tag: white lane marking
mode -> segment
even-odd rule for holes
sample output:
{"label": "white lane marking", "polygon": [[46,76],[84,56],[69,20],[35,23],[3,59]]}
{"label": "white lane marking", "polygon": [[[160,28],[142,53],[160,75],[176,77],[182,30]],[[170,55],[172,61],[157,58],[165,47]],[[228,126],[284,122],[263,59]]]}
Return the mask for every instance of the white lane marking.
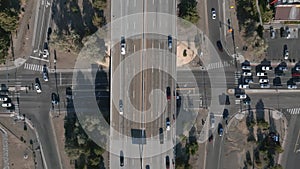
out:
{"label": "white lane marking", "polygon": [[135,21],[133,24],[135,30]]}
{"label": "white lane marking", "polygon": [[153,18],[153,29],[155,26],[155,22]]}
{"label": "white lane marking", "polygon": [[154,44],[152,40],[152,50],[154,48]]}
{"label": "white lane marking", "polygon": [[30,56],[30,58],[43,61],[48,62],[50,61],[48,60],[39,58],[39,57]]}
{"label": "white lane marking", "polygon": [[133,100],[135,97],[135,90],[133,90]]}
{"label": "white lane marking", "polygon": [[133,50],[135,53],[135,45],[133,45]]}
{"label": "white lane marking", "polygon": [[127,27],[127,31],[129,29],[129,25],[127,21],[126,25]]}
{"label": "white lane marking", "polygon": [[60,85],[62,85],[62,73],[60,71]]}
{"label": "white lane marking", "polygon": [[297,139],[295,144],[294,151],[295,153],[298,145],[298,143],[300,131],[299,129]]}
{"label": "white lane marking", "polygon": [[159,18],[159,27],[161,27],[161,20]]}

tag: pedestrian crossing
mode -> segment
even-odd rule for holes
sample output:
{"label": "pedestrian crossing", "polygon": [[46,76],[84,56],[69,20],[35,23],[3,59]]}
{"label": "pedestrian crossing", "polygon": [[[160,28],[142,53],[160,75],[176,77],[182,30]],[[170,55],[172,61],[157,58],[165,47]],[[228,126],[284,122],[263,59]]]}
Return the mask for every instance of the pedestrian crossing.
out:
{"label": "pedestrian crossing", "polygon": [[293,115],[295,115],[300,114],[300,108],[289,108],[291,109],[287,109],[287,112]]}
{"label": "pedestrian crossing", "polygon": [[42,72],[43,70],[43,65],[33,64],[25,63],[24,65],[24,69],[36,71],[38,71]]}
{"label": "pedestrian crossing", "polygon": [[239,84],[239,79],[241,75],[241,72],[238,71],[234,73],[235,83],[236,85]]}
{"label": "pedestrian crossing", "polygon": [[219,68],[232,66],[234,64],[234,60],[230,61],[225,61],[221,62],[223,61],[213,63],[209,63],[206,67],[206,70],[217,69]]}

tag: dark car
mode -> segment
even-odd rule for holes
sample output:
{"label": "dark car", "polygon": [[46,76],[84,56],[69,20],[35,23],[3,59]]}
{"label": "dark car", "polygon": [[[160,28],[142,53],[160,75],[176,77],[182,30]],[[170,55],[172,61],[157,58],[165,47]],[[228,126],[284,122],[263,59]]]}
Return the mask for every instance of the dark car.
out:
{"label": "dark car", "polygon": [[230,100],[228,95],[226,95],[225,105],[226,103],[226,105],[230,105]]}
{"label": "dark car", "polygon": [[223,134],[223,128],[222,124],[219,123],[218,128],[218,132],[219,136],[222,136]]}
{"label": "dark car", "polygon": [[120,166],[124,166],[124,156],[123,151],[120,151]]}
{"label": "dark car", "polygon": [[224,109],[223,112],[223,119],[227,119],[229,114],[229,113],[228,109]]}
{"label": "dark car", "polygon": [[168,88],[167,86],[166,91],[167,100],[170,100],[171,98],[171,90],[169,86]]}
{"label": "dark car", "polygon": [[58,104],[59,102],[59,97],[56,93],[52,93],[51,95],[51,99],[53,104]]}
{"label": "dark car", "polygon": [[170,34],[168,37],[168,48],[171,49],[172,49],[172,36]]}
{"label": "dark car", "polygon": [[163,144],[164,140],[163,138],[164,138],[163,132],[163,128],[159,128],[159,136],[160,144]]}
{"label": "dark car", "polygon": [[146,169],[150,169],[150,165],[146,165]]}
{"label": "dark car", "polygon": [[166,156],[166,169],[169,169],[170,167],[170,161],[169,156]]}
{"label": "dark car", "polygon": [[211,134],[209,138],[209,142],[212,142],[213,138],[213,134]]}
{"label": "dark car", "polygon": [[280,77],[275,77],[273,80],[273,85],[276,86],[282,86]]}
{"label": "dark car", "polygon": [[223,52],[223,47],[221,41],[220,40],[216,42],[218,48],[220,52]]}
{"label": "dark car", "polygon": [[44,81],[46,81],[46,83],[49,79],[47,66],[45,64],[43,67],[43,74],[42,72]]}
{"label": "dark car", "polygon": [[66,96],[68,99],[72,99],[72,91],[71,87],[67,87],[66,90]]}

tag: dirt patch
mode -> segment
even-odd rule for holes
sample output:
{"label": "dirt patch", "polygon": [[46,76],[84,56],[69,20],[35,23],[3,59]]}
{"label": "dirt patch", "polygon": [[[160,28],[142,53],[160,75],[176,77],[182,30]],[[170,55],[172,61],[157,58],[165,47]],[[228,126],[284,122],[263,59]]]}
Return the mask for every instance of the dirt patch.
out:
{"label": "dirt patch", "polygon": [[33,169],[35,165],[34,162],[33,153],[27,145],[23,142],[10,133],[8,133],[8,141],[9,147],[8,145],[9,154],[10,168],[13,169]]}
{"label": "dirt patch", "polygon": [[[245,159],[245,152],[248,151],[252,152],[252,143],[247,142],[247,136],[249,132],[248,131],[245,120],[239,121],[235,119],[232,119],[236,121],[237,122],[233,122],[233,125],[229,127],[228,133],[224,136],[226,137],[226,141],[224,143],[224,161],[231,161],[231,163],[224,163],[224,169],[235,168],[239,168],[243,166]],[[233,161],[232,159],[237,159]]]}
{"label": "dirt patch", "polygon": [[[34,157],[32,149],[32,145],[30,144],[30,140],[34,141],[35,139],[35,134],[28,126],[26,132],[24,129],[24,123],[20,121],[21,122],[17,122],[12,119],[13,118],[7,117],[1,117],[0,120],[1,127],[7,132],[8,138],[8,156],[9,160],[10,168],[17,169],[30,169],[34,168],[35,164],[34,161]],[[3,159],[1,158],[0,160],[3,165]],[[1,156],[3,155],[2,152],[2,148],[1,151]],[[2,141],[2,136],[1,138],[1,143]]]}
{"label": "dirt patch", "polygon": [[179,42],[177,45],[177,66],[181,66],[189,63],[196,57],[196,54],[194,50],[191,50],[195,48],[194,42],[189,44],[193,46],[188,46],[188,43],[186,42]]}

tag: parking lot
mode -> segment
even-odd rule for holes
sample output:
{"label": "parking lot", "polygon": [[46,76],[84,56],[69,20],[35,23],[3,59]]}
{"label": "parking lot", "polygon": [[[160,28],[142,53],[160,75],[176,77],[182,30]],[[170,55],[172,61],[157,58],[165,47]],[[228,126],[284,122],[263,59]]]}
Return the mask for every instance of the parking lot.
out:
{"label": "parking lot", "polygon": [[271,36],[270,29],[265,27],[264,36],[266,40],[266,43],[268,43],[268,46],[266,59],[271,60],[278,60],[276,61],[284,60],[284,46],[286,43],[289,53],[289,58],[285,61],[290,62],[296,62],[300,60],[300,56],[298,54],[300,50],[298,46],[299,46],[300,41],[298,28],[291,27],[288,27],[290,34],[288,38],[287,35],[283,35],[284,37],[280,37],[282,36],[283,32],[279,29],[282,28],[286,29],[286,26],[282,25],[280,26],[273,26],[273,31],[274,29],[275,35],[273,39]]}
{"label": "parking lot", "polygon": [[250,66],[251,63],[247,61],[241,64],[242,72],[239,81],[239,88],[243,89],[248,88],[256,89],[263,88],[294,89],[296,89],[300,78],[300,62],[297,62],[294,67],[289,67],[286,62],[282,62],[277,65],[272,67],[272,62],[267,60],[263,60],[259,65],[254,66]]}

